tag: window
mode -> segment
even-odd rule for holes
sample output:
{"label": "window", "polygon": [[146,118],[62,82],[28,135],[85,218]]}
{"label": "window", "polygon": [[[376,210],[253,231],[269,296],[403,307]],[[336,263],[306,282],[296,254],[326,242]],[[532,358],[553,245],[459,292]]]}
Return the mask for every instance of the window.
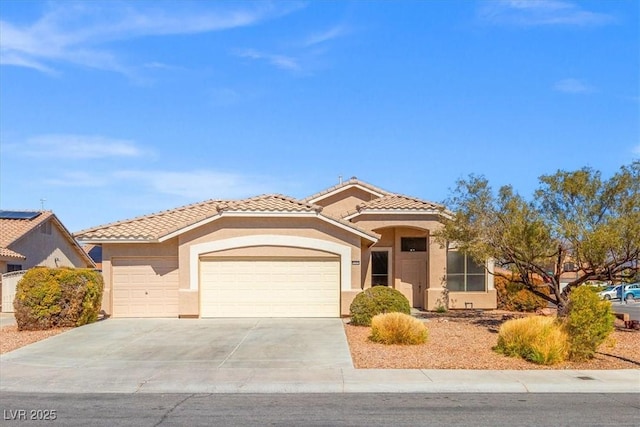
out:
{"label": "window", "polygon": [[7,264],[7,272],[21,271],[22,269],[22,265],[14,264]]}
{"label": "window", "polygon": [[486,289],[486,278],[484,266],[476,263],[469,257],[465,254],[455,251],[449,251],[447,254],[447,287],[449,291],[458,292],[484,292]]}
{"label": "window", "polygon": [[389,286],[389,251],[372,251],[371,258],[372,256],[372,286]]}
{"label": "window", "polygon": [[575,263],[571,262],[565,262],[563,266],[563,271],[566,272],[573,272],[577,270]]}
{"label": "window", "polygon": [[406,237],[401,237],[401,252],[426,252],[426,238]]}

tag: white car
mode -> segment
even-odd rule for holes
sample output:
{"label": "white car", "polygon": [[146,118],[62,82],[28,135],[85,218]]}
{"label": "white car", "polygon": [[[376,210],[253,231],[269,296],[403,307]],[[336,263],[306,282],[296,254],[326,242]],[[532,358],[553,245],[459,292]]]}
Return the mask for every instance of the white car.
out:
{"label": "white car", "polygon": [[605,300],[619,299],[620,298],[617,294],[619,289],[621,285],[617,285],[613,286],[608,286],[608,287],[602,291],[598,293],[601,298]]}

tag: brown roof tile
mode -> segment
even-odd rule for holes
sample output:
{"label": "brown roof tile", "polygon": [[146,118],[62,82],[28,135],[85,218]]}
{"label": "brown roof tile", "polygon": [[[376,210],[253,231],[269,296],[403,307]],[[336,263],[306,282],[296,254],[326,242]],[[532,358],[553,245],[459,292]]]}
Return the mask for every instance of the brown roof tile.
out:
{"label": "brown roof tile", "polygon": [[223,206],[224,211],[243,211],[251,212],[255,211],[272,212],[318,212],[323,209],[319,206],[307,203],[293,198],[278,194],[271,194],[258,196],[242,200],[226,202]]}
{"label": "brown roof tile", "polygon": [[5,248],[0,248],[0,257],[14,258],[19,259],[25,259],[27,258],[23,255],[9,249]]}
{"label": "brown roof tile", "polygon": [[393,210],[434,210],[443,209],[442,205],[427,201],[398,194],[391,195],[387,195],[381,198],[375,199],[361,204],[357,207],[359,211],[366,209],[369,210],[388,209]]}
{"label": "brown roof tile", "polygon": [[120,239],[125,240],[156,240],[164,235],[188,226],[218,214],[220,205],[224,203],[220,200],[210,200],[173,209],[111,223],[79,231],[74,235],[80,240]]}

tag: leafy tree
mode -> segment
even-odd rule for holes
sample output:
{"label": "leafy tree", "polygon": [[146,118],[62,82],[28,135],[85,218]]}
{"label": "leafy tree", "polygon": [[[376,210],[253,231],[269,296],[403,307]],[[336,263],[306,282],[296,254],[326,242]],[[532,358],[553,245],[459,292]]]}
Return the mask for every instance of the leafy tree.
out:
{"label": "leafy tree", "polygon": [[[495,274],[520,282],[533,293],[557,305],[560,316],[565,316],[569,295],[573,289],[589,281],[622,281],[631,279],[639,274],[640,231],[640,161],[637,160],[622,168],[608,180],[603,180],[599,171],[588,168],[570,172],[562,171],[540,177],[540,186],[530,201],[515,193],[511,186],[504,186],[495,194],[485,178],[472,175],[457,182],[457,186],[447,203],[452,212],[438,236],[442,243],[454,242],[458,249],[480,262],[492,257],[499,268]],[[560,278],[566,262],[575,264],[577,277],[561,291]],[[549,288],[549,296],[536,287],[536,280],[542,279]]]}

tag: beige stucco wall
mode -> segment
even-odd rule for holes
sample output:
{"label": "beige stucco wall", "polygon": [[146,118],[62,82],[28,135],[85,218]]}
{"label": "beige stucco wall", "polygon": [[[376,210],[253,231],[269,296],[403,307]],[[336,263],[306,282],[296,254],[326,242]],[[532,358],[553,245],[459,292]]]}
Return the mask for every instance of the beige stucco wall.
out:
{"label": "beige stucco wall", "polygon": [[[431,215],[365,214],[354,218],[353,222],[359,226],[376,232],[381,235],[379,241],[362,255],[370,257],[371,250],[378,248],[386,248],[391,249],[391,286],[399,290],[411,301],[413,306],[426,308],[434,305],[432,296],[437,293],[441,294],[443,281],[446,276],[446,250],[437,243],[430,233],[442,227],[437,216]],[[412,286],[402,281],[403,275],[403,265],[411,261],[424,265],[424,273],[417,278],[421,283],[421,292],[415,292]],[[427,252],[401,252],[401,241],[402,237],[427,237]],[[363,271],[363,287],[371,287],[371,266],[367,264]]]}
{"label": "beige stucco wall", "polygon": [[51,234],[46,234],[40,231],[45,223],[33,230],[21,239],[10,246],[10,249],[25,256],[26,260],[17,260],[10,264],[20,264],[24,270],[37,266],[44,266],[53,268],[58,267],[89,267],[92,265],[84,258],[79,253],[80,249],[71,242],[59,228],[53,219],[49,219]]}
{"label": "beige stucco wall", "polygon": [[[426,265],[426,288],[424,292],[422,304],[413,304],[429,310],[434,310],[441,305],[447,305],[447,299],[445,294],[447,249],[438,243],[432,234],[442,226],[436,215],[395,215],[365,214],[355,217],[352,221],[359,226],[381,234],[381,238],[375,245],[363,252],[363,257],[370,257],[372,249],[385,247],[392,249],[392,258],[391,273],[393,277],[393,286],[405,295],[411,301],[413,297],[413,289],[402,282],[402,261],[424,256],[424,261]],[[457,309],[473,306],[474,309],[495,309],[497,303],[495,290],[493,284],[493,276],[487,272],[487,292],[449,292],[448,297],[448,308]],[[409,253],[400,251],[400,242],[402,237],[427,237],[428,248],[426,253]],[[363,288],[371,287],[371,265],[363,260],[362,275]]]}
{"label": "beige stucco wall", "polygon": [[[103,243],[103,252],[102,273],[104,281],[104,289],[102,303],[102,309],[108,314],[112,314],[112,259],[117,258],[133,258],[170,257],[176,257],[178,254],[178,239],[175,238],[163,243]],[[179,275],[184,274],[180,270]]]}
{"label": "beige stucco wall", "polygon": [[[181,269],[180,282],[180,309],[181,315],[188,316],[198,315],[199,309],[198,292],[190,289],[190,278],[184,271],[189,268],[190,250],[191,246],[206,242],[248,236],[263,235],[292,236],[323,240],[328,241],[349,247],[351,251],[351,259],[346,262],[361,261],[361,238],[350,232],[316,218],[268,217],[253,218],[233,217],[228,217],[217,220],[179,236],[179,256]],[[209,253],[205,256],[261,256],[336,256],[338,255],[312,249],[289,248],[282,247],[272,247],[266,252],[256,248],[230,249]],[[359,265],[351,265],[351,289],[361,290],[361,271]],[[349,298],[348,291],[344,298]]]}

